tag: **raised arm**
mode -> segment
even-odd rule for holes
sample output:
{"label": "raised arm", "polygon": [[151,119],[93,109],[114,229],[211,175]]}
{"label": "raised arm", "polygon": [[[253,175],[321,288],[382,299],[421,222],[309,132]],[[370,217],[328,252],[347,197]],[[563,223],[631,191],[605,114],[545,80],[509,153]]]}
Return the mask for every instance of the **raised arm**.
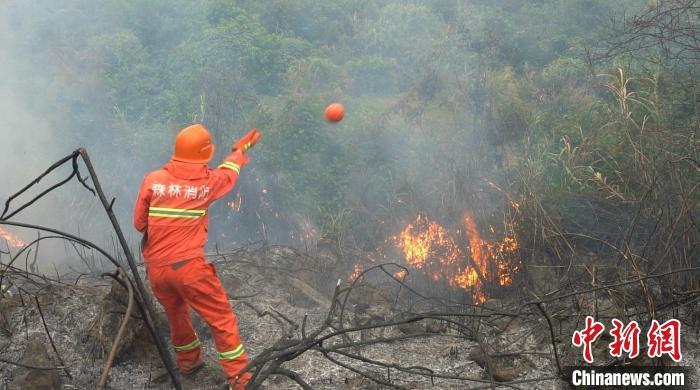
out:
{"label": "raised arm", "polygon": [[211,202],[219,199],[224,196],[233,189],[242,169],[249,161],[248,157],[244,154],[236,150],[227,156],[222,164],[212,171],[211,175],[210,184]]}
{"label": "raised arm", "polygon": [[257,129],[252,129],[232,146],[232,152],[227,156],[222,164],[216,169],[212,171],[212,175],[210,185],[211,196],[210,201],[212,202],[222,197],[232,190],[240,174],[241,169],[249,162],[246,152],[256,144],[261,136]]}

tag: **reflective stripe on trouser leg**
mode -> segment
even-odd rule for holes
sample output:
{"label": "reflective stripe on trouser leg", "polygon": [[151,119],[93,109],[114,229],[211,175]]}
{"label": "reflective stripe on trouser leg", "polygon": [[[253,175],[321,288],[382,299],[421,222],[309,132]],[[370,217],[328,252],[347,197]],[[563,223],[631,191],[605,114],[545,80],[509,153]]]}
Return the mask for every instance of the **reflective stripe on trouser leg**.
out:
{"label": "reflective stripe on trouser leg", "polygon": [[193,342],[183,345],[174,345],[174,349],[177,351],[188,351],[200,347],[200,343],[198,338],[196,338]]}
{"label": "reflective stripe on trouser leg", "polygon": [[174,345],[176,360],[181,373],[187,374],[193,371],[202,364],[202,355],[201,346],[199,340],[195,339],[193,342],[186,345]]}
{"label": "reflective stripe on trouser leg", "polygon": [[217,351],[218,353],[217,355],[220,360],[231,360],[236,359],[243,355],[245,351],[243,347],[243,345],[239,345],[237,348],[226,351]]}
{"label": "reflective stripe on trouser leg", "polygon": [[[173,280],[178,278],[177,272],[170,267],[163,267],[161,268],[149,269],[148,276],[154,294],[156,298],[163,307],[168,318],[171,342],[175,350],[177,364],[180,370],[184,372],[188,371],[197,366],[201,361],[201,350],[198,339],[193,326],[188,306],[185,300],[173,285]],[[182,350],[183,347],[190,347]]]}
{"label": "reflective stripe on trouser leg", "polygon": [[229,302],[227,294],[214,270],[214,266],[203,262],[197,262],[191,271],[199,275],[200,279],[187,284],[184,288],[186,302],[208,323],[220,357],[219,361],[228,378],[235,378],[248,363],[248,358],[241,341],[238,330],[238,322]]}

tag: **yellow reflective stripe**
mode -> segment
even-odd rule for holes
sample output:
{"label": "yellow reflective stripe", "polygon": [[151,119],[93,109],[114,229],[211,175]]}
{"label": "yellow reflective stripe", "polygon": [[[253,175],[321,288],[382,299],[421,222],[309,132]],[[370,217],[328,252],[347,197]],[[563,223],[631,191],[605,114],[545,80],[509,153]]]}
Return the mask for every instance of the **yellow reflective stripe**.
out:
{"label": "yellow reflective stripe", "polygon": [[149,217],[153,217],[172,218],[176,218],[195,219],[199,218],[202,216],[190,215],[175,215],[171,214],[153,213],[149,213]]}
{"label": "yellow reflective stripe", "polygon": [[155,207],[151,206],[150,208],[149,206],[149,211],[154,211],[173,212],[191,214],[195,214],[202,215],[206,213],[206,209],[183,209],[169,208]]}
{"label": "yellow reflective stripe", "polygon": [[233,170],[237,172],[238,173],[240,173],[240,166],[232,162],[227,161],[223,163],[217,168],[224,168]]}
{"label": "yellow reflective stripe", "polygon": [[171,208],[153,207],[149,207],[149,217],[177,218],[200,218],[206,214],[206,209],[177,209]]}
{"label": "yellow reflective stripe", "polygon": [[221,168],[227,168],[232,169],[238,171],[240,170],[240,166],[232,162],[228,161],[227,161],[218,166]]}
{"label": "yellow reflective stripe", "polygon": [[236,348],[232,350],[222,352],[218,352],[218,358],[221,360],[232,360],[237,358],[241,356],[245,351],[242,345],[242,344]]}
{"label": "yellow reflective stripe", "polygon": [[200,346],[200,343],[198,339],[195,339],[194,341],[188,344],[179,346],[174,346],[175,351],[185,351],[192,350]]}

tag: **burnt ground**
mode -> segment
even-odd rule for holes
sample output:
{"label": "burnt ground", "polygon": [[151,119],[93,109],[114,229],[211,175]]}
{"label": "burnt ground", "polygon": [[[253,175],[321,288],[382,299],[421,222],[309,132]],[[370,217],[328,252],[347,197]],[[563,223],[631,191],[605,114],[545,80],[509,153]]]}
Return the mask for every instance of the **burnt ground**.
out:
{"label": "burnt ground", "polygon": [[[324,341],[322,350],[312,348],[281,366],[297,373],[311,387],[317,389],[377,389],[381,388],[438,389],[486,388],[508,382],[510,387],[525,389],[549,389],[568,388],[566,382],[558,379],[549,326],[545,318],[536,310],[524,309],[521,316],[497,315],[492,310],[514,313],[521,309],[517,302],[503,299],[488,301],[483,308],[466,310],[463,306],[451,313],[487,313],[485,317],[437,317],[353,332]],[[127,296],[121,287],[89,278],[83,278],[76,283],[35,283],[23,293],[7,293],[0,306],[0,356],[4,361],[47,368],[62,365],[49,341],[37,306],[38,302],[59,355],[66,369],[41,370],[0,363],[2,389],[86,389],[95,388],[125,306]],[[302,324],[307,335],[323,325],[328,313],[337,279],[338,259],[328,254],[311,255],[286,247],[273,246],[212,256],[238,317],[242,339],[249,354],[254,358],[283,341],[301,340]],[[346,328],[391,322],[411,314],[445,312],[451,304],[411,297],[411,292],[389,279],[377,279],[355,285],[344,307],[342,325]],[[108,387],[116,389],[171,388],[144,324],[136,314],[130,323],[109,377]],[[565,366],[580,363],[580,351],[570,345],[572,331],[580,325],[582,310],[589,303],[582,298],[574,306],[571,301],[549,304],[546,308],[552,321],[560,363]],[[187,389],[223,389],[224,378],[215,361],[213,339],[202,322],[195,314],[195,320],[208,360],[206,368],[184,382]],[[700,349],[695,328],[685,325],[683,337],[684,366],[700,367]],[[300,387],[286,376],[272,374],[262,384],[262,389],[294,389]],[[614,312],[614,300],[596,296],[598,313]],[[616,364],[605,352],[599,342],[595,362]],[[321,353],[335,349],[346,354],[332,353],[333,362]],[[632,364],[653,364],[642,359]],[[164,324],[164,317],[161,311],[158,319]],[[366,377],[375,377],[383,386]],[[440,376],[472,379],[447,379]],[[698,310],[696,305],[684,310]]]}

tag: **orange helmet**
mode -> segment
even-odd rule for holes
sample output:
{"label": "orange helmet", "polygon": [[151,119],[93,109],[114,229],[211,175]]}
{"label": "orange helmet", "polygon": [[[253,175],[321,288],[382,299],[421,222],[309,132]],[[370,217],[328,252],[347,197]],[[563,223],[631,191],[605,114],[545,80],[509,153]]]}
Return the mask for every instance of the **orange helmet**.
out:
{"label": "orange helmet", "polygon": [[179,132],[176,138],[173,160],[194,163],[206,163],[210,161],[213,156],[215,150],[215,146],[212,142],[211,135],[203,125],[199,124],[194,124],[183,129]]}

